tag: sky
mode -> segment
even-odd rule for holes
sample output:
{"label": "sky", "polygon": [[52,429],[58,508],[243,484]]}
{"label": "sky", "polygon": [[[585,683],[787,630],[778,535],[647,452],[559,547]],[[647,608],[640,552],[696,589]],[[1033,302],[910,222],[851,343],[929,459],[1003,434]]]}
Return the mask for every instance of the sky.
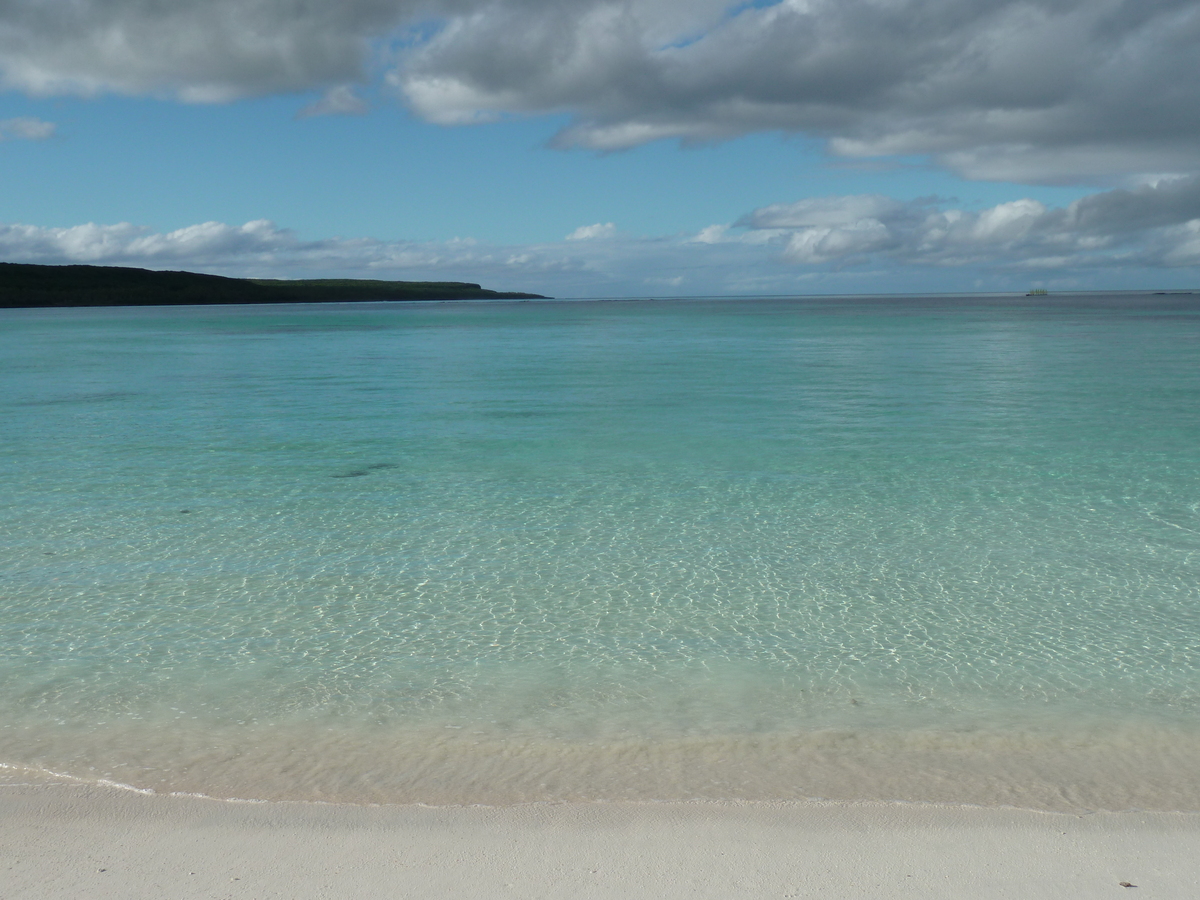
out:
{"label": "sky", "polygon": [[490,288],[577,297],[1200,288],[1200,0],[501,0],[0,0],[0,261],[122,265],[274,278],[342,277],[474,281]]}

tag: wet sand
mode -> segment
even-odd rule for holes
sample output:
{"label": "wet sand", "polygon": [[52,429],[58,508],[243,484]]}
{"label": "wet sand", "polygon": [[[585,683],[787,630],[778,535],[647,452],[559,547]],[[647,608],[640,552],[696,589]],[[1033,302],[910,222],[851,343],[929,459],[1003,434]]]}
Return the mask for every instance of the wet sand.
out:
{"label": "wet sand", "polygon": [[124,898],[395,898],[399,897],[648,898],[824,897],[829,898],[1180,898],[1200,896],[1200,813],[1135,812],[1071,814],[997,808],[908,804],[784,802],[543,803],[505,806],[422,807],[228,801],[134,793],[127,790],[21,775],[10,770],[0,786],[0,896],[7,898]]}

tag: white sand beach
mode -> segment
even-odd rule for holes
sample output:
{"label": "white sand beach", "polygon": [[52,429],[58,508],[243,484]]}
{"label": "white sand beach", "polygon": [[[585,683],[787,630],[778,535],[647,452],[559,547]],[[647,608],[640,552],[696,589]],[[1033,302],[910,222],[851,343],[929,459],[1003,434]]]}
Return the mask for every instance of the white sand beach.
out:
{"label": "white sand beach", "polygon": [[1200,895],[1200,814],[1122,812],[1081,815],[992,808],[905,804],[725,802],[542,804],[489,807],[360,806],[299,803],[250,803],[134,793],[127,790],[21,776],[10,770],[0,792],[0,896],[14,900],[209,898],[562,898],[722,898],[755,897],[896,898],[1192,898]]}

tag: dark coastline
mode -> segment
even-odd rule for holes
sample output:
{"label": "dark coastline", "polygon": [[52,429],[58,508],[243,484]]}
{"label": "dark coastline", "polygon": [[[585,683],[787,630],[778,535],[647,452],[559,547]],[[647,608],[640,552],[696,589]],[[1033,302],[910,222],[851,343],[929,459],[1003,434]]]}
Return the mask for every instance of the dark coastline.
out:
{"label": "dark coastline", "polygon": [[490,291],[475,283],[381,281],[352,279],[320,280],[267,280],[234,278],[180,271],[154,271],[136,268],[80,265],[47,265],[0,263],[0,308],[263,304],[372,301],[487,299],[547,299],[532,293]]}

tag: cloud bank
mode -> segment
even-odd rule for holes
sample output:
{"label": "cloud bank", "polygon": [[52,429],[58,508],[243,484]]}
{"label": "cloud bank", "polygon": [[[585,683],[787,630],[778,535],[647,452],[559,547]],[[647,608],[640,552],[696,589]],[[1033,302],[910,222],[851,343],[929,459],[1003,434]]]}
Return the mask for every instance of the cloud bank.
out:
{"label": "cloud bank", "polygon": [[919,276],[913,285],[935,283],[954,291],[978,288],[977,272],[989,273],[988,285],[1027,285],[1038,279],[1095,288],[1094,276],[1111,286],[1123,269],[1135,284],[1166,284],[1173,269],[1185,282],[1200,263],[1200,176],[1188,176],[1093,194],[1058,209],[1027,198],[976,211],[955,208],[935,198],[904,202],[881,195],[827,197],[775,204],[750,211],[734,223],[711,225],[695,234],[633,238],[609,223],[581,227],[562,241],[522,246],[487,245],[470,240],[416,242],[345,239],[305,240],[265,219],[236,226],[211,221],[161,234],[128,223],[51,228],[0,224],[0,257],[13,262],[80,263],[190,269],[224,274],[275,277],[359,277],[479,281],[498,289],[523,289],[561,296],[613,296],[814,292],[845,290],[900,290],[905,271]]}
{"label": "cloud bank", "polygon": [[1161,180],[1130,190],[1117,190],[1090,195],[1062,208],[1048,208],[1036,200],[1020,199],[977,212],[943,208],[933,199],[903,203],[878,195],[818,198],[760,208],[741,218],[736,225],[784,240],[783,258],[805,264],[837,263],[843,265],[881,257],[907,265],[942,266],[1003,265],[1042,269],[1097,267],[1134,264],[1155,267],[1188,266],[1200,263],[1197,240],[1200,229],[1200,177]]}
{"label": "cloud bank", "polygon": [[572,122],[554,139],[559,146],[614,150],[661,139],[712,140],[772,129],[826,138],[832,151],[850,157],[925,154],[966,177],[1033,182],[1078,181],[1135,174],[1200,172],[1200,3],[1195,0],[787,0],[735,4],[705,0],[217,0],[73,0],[68,16],[58,4],[0,0],[0,85],[41,95],[106,91],[161,94],[201,103],[269,93],[332,90],[311,112],[358,111],[345,85],[382,76],[410,108],[433,123],[475,123],[510,114],[568,113]]}
{"label": "cloud bank", "polygon": [[1199,162],[1200,6],[1191,0],[786,0],[773,5],[736,7],[718,22],[706,22],[707,9],[669,33],[657,5],[636,3],[492,4],[459,16],[392,76],[416,109],[436,122],[472,121],[502,112],[570,111],[577,117],[556,142],[610,151],[662,138],[715,139],[775,128],[827,137],[834,152],[849,156],[929,154],[968,177],[1060,182],[1104,174],[1195,171]]}

